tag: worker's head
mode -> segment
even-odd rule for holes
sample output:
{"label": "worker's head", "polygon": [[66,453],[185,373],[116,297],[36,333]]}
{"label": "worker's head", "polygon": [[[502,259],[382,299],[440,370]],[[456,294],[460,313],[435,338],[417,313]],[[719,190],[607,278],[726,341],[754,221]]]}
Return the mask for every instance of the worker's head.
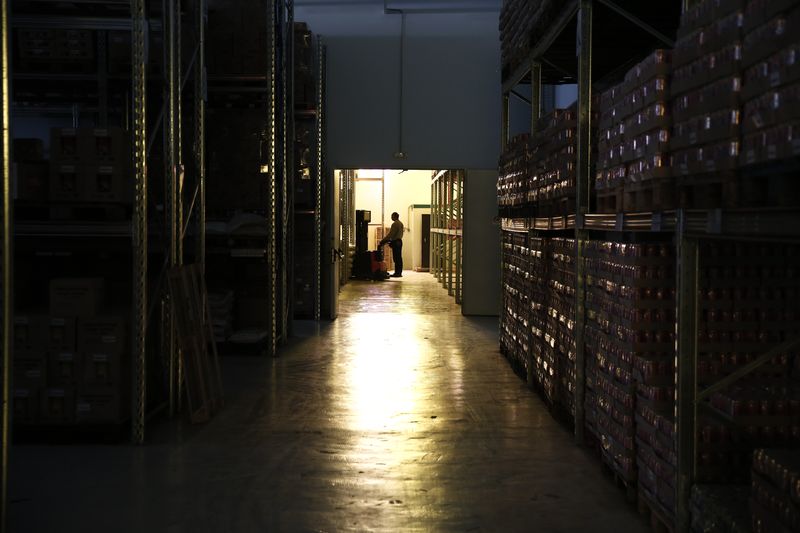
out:
{"label": "worker's head", "polygon": [[391,215],[391,219],[394,221],[396,221],[399,219],[399,215],[397,212],[393,212]]}

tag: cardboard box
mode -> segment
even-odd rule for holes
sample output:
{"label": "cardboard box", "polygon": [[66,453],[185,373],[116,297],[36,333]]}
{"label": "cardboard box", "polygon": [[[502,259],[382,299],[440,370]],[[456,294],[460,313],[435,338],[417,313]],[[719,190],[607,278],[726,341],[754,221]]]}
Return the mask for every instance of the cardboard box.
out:
{"label": "cardboard box", "polygon": [[44,160],[44,144],[42,139],[36,138],[18,138],[13,140],[12,149],[13,161],[21,163],[26,162],[40,162]]}
{"label": "cardboard box", "polygon": [[44,357],[33,357],[29,358],[16,358],[13,363],[14,367],[13,371],[14,375],[14,387],[31,388],[43,388],[46,384],[46,363]]}
{"label": "cardboard box", "polygon": [[52,386],[57,386],[74,385],[80,382],[82,375],[81,353],[72,351],[48,353],[47,370],[47,382]]}
{"label": "cardboard box", "polygon": [[76,321],[75,317],[50,317],[47,326],[47,346],[49,351],[54,352],[66,351],[70,352],[75,350],[77,346],[76,337]]}
{"label": "cardboard box", "polygon": [[99,165],[101,166],[87,166],[82,168],[83,200],[91,202],[131,203],[133,195],[133,179],[130,173],[126,172],[126,166]]}
{"label": "cardboard box", "polygon": [[43,359],[47,348],[47,319],[46,315],[31,314],[29,315],[19,315],[14,318],[14,335],[13,339],[14,357],[20,357],[25,358],[38,357]]}
{"label": "cardboard box", "polygon": [[83,391],[102,390],[121,386],[126,379],[127,375],[129,357],[127,353],[109,353],[98,350],[94,350],[83,354],[83,365],[82,378],[80,383]]}
{"label": "cardboard box", "polygon": [[78,347],[80,351],[88,353],[92,351],[111,354],[120,354],[128,350],[127,337],[128,321],[127,317],[117,316],[110,317],[97,317],[80,319],[79,326]]}
{"label": "cardboard box", "polygon": [[40,390],[36,388],[16,387],[13,392],[13,420],[15,424],[34,424],[38,422],[41,401]]}
{"label": "cardboard box", "polygon": [[105,281],[101,278],[62,278],[50,280],[50,312],[52,316],[61,317],[88,316],[96,316],[103,310],[105,297]]}
{"label": "cardboard box", "polygon": [[75,389],[72,387],[54,387],[45,389],[42,393],[42,402],[40,416],[42,422],[57,424],[74,422],[75,416]]}
{"label": "cardboard box", "polygon": [[78,130],[71,128],[51,128],[50,157],[55,166],[63,164],[77,164],[80,158],[78,134]]}
{"label": "cardboard box", "polygon": [[116,128],[86,128],[78,130],[78,148],[81,161],[89,163],[105,164],[123,167],[129,163],[130,155],[130,141],[129,136],[123,129]]}
{"label": "cardboard box", "polygon": [[18,163],[14,163],[12,169],[13,174],[12,181],[12,199],[33,202],[47,202],[49,197],[49,184],[50,166],[48,162],[22,162]]}
{"label": "cardboard box", "polygon": [[83,184],[79,166],[72,164],[56,164],[55,159],[50,168],[49,193],[50,200],[57,201],[80,201],[83,195]]}
{"label": "cardboard box", "polygon": [[91,393],[81,392],[76,402],[76,421],[80,424],[94,424],[117,423],[123,420],[123,414],[122,406],[128,403],[123,401],[123,395],[119,389],[110,389],[105,392]]}

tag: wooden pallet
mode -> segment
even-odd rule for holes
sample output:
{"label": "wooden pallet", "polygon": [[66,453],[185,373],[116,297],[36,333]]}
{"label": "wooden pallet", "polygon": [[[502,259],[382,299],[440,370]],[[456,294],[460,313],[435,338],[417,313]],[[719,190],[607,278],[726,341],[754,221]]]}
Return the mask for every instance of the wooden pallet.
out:
{"label": "wooden pallet", "polygon": [[691,209],[731,208],[739,206],[739,195],[736,188],[732,186],[736,178],[736,173],[731,171],[719,172],[699,175],[683,176],[676,178],[677,201],[678,206]]}
{"label": "wooden pallet", "polygon": [[601,462],[600,460],[601,470],[605,476],[612,480],[617,487],[623,492],[625,493],[626,501],[632,504],[637,502],[637,483],[635,479],[633,480],[626,479],[611,463],[612,461],[603,453],[601,448],[600,453]]}
{"label": "wooden pallet", "polygon": [[622,212],[624,211],[624,194],[623,189],[620,185],[616,187],[610,188],[597,191],[597,212],[603,214],[612,214]]}
{"label": "wooden pallet", "polygon": [[641,490],[639,490],[637,496],[637,509],[640,515],[644,516],[649,521],[651,529],[654,533],[674,533],[674,521],[667,518],[659,506],[654,503],[650,497]]}
{"label": "wooden pallet", "polygon": [[658,178],[635,183],[624,184],[624,197],[623,204],[625,212],[638,212],[661,211],[673,209],[678,205],[677,202],[674,178]]}

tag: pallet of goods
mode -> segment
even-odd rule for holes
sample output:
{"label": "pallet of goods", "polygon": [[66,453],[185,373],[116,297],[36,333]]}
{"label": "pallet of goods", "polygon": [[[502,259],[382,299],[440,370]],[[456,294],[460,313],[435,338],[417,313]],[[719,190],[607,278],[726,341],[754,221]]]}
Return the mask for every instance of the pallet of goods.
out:
{"label": "pallet of goods", "polygon": [[743,3],[738,0],[718,0],[699,3],[683,14],[673,55],[672,98],[672,112],[674,120],[672,140],[673,158],[681,204],[687,207],[706,208],[735,205],[728,188],[736,180],[740,148],[741,109],[739,96],[742,76],[742,47]]}
{"label": "pallet of goods", "polygon": [[510,140],[499,162],[499,173],[497,189],[499,211],[501,216],[510,218],[527,216],[531,214],[528,207],[537,200],[530,196],[530,177],[531,158],[529,142],[530,138],[528,134],[521,134]]}
{"label": "pallet of goods", "polygon": [[[671,245],[595,241],[588,244],[586,256],[587,280],[587,317],[586,340],[587,368],[587,419],[591,421],[589,429],[599,440],[602,459],[629,489],[635,489],[638,480],[637,465],[641,464],[644,476],[642,486],[649,489],[656,502],[659,491],[667,492],[656,477],[663,469],[658,461],[669,460],[669,411],[674,393],[670,379],[674,374],[674,254]],[[637,431],[642,424],[647,424],[646,432]]]}
{"label": "pallet of goods", "polygon": [[528,371],[529,335],[530,328],[529,321],[529,254],[528,237],[526,233],[503,232],[503,271],[502,275],[503,303],[503,312],[501,317],[500,332],[501,350],[517,373],[526,376]]}
{"label": "pallet of goods", "polygon": [[741,174],[736,192],[739,199],[749,205],[792,206],[800,205],[800,188],[796,181],[797,159],[800,154],[800,65],[797,60],[800,49],[800,6],[795,2],[755,0],[748,3],[744,14],[742,110],[742,148],[740,156]]}
{"label": "pallet of goods", "polygon": [[568,109],[556,109],[538,120],[535,133],[531,137],[531,179],[529,196],[536,207],[535,211],[538,217],[551,217],[568,215],[575,213],[576,152],[577,114],[576,105]]}
{"label": "pallet of goods", "polygon": [[753,452],[752,476],[750,504],[752,520],[752,532],[757,533],[776,532],[780,533],[800,530],[800,451],[781,449],[760,449]]}

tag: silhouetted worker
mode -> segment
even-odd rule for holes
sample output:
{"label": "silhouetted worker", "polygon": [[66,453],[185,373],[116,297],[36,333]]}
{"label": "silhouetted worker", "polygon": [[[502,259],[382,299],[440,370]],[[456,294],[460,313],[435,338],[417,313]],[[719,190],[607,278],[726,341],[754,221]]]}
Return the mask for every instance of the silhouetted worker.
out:
{"label": "silhouetted worker", "polygon": [[392,255],[395,268],[394,272],[390,277],[402,277],[403,264],[402,253],[402,238],[404,230],[404,225],[399,219],[399,214],[395,211],[391,215],[393,223],[387,236],[381,240],[379,246],[383,246],[387,242],[392,250]]}

